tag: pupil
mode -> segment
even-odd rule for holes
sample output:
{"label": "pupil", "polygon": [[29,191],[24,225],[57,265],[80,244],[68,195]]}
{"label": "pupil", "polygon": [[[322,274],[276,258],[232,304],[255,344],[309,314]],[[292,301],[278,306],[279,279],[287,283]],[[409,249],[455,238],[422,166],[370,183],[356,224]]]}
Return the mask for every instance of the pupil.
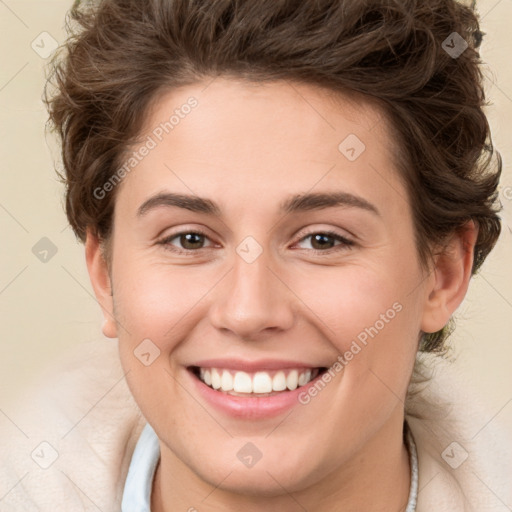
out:
{"label": "pupil", "polygon": [[[194,244],[200,243],[200,237],[203,236],[196,233],[189,233],[181,237],[184,238],[186,242],[182,245],[186,248],[190,248],[186,246],[188,245],[186,244],[191,244],[193,249],[197,247],[194,247]],[[196,238],[194,242],[193,238],[196,237]],[[198,237],[199,239],[198,241],[197,239]],[[192,236],[192,241],[191,239]]]}
{"label": "pupil", "polygon": [[[314,236],[313,241],[316,243],[320,242],[322,238],[325,242],[325,238],[326,239],[332,238],[328,235],[322,234],[318,234]],[[320,248],[323,248],[327,245],[323,243],[320,243]],[[327,244],[332,243],[332,242],[327,241]]]}

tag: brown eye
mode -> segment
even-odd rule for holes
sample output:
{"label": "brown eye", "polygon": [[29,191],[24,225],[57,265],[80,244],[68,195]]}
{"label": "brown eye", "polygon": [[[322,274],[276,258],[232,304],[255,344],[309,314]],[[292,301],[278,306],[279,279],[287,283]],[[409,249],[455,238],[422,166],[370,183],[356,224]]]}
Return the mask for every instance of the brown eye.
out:
{"label": "brown eye", "polygon": [[181,243],[183,248],[188,249],[196,249],[200,248],[204,242],[204,236],[198,233],[185,233],[187,234],[182,234],[174,238],[179,238],[180,243]]}
{"label": "brown eye", "polygon": [[[185,231],[170,235],[159,241],[158,244],[163,246],[165,249],[179,253],[188,253],[196,251],[200,249],[209,248],[203,244],[208,238],[205,233],[193,231]],[[177,240],[179,244],[176,244],[175,240]]]}
{"label": "brown eye", "polygon": [[330,252],[330,250],[342,250],[354,245],[354,242],[342,236],[335,232],[327,231],[323,231],[319,232],[313,232],[301,238],[300,242],[310,239],[311,240],[310,244],[314,252],[322,253],[325,252]]}
{"label": "brown eye", "polygon": [[311,235],[311,243],[313,248],[322,250],[323,249],[330,248],[334,246],[335,242],[334,238],[329,235],[318,233],[320,234]]}

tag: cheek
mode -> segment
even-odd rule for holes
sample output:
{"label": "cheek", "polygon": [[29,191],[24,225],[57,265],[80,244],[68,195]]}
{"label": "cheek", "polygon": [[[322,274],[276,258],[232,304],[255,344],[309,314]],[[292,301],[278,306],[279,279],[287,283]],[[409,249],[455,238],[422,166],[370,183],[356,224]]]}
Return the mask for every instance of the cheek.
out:
{"label": "cheek", "polygon": [[334,341],[340,351],[348,350],[352,340],[358,340],[362,342],[384,332],[394,330],[394,326],[404,321],[402,312],[411,300],[407,296],[407,276],[397,279],[385,269],[359,266],[342,268],[332,268],[318,273],[314,278],[310,275],[295,283],[295,292],[317,317],[316,324],[323,325],[329,338]]}
{"label": "cheek", "polygon": [[114,277],[114,303],[116,320],[124,327],[118,329],[119,337],[119,353],[122,366],[131,392],[146,418],[157,424],[165,416],[165,424],[172,429],[177,428],[179,424],[192,420],[181,413],[177,414],[180,405],[186,401],[186,395],[178,383],[182,378],[179,372],[184,371],[170,355],[174,353],[180,342],[187,339],[194,327],[194,316],[190,313],[203,295],[205,283],[191,278],[183,268],[159,265],[151,265],[141,260],[126,258],[124,262],[119,262]]}
{"label": "cheek", "polygon": [[140,265],[134,264],[119,264],[114,296],[116,308],[116,318],[126,326],[132,340],[141,336],[153,339],[158,343],[162,350],[166,348],[167,340],[176,338],[182,324],[186,323],[186,313],[191,311],[208,289],[199,269],[194,272],[184,268],[146,263]]}
{"label": "cheek", "polygon": [[315,279],[304,279],[297,292],[315,315],[305,313],[322,331],[323,336],[327,339],[342,358],[343,371],[343,387],[353,396],[366,397],[369,402],[375,403],[388,397],[390,402],[396,401],[395,394],[401,397],[405,394],[416,352],[421,318],[419,293],[411,293],[418,284],[416,269],[398,264],[394,266],[357,266],[334,269]]}

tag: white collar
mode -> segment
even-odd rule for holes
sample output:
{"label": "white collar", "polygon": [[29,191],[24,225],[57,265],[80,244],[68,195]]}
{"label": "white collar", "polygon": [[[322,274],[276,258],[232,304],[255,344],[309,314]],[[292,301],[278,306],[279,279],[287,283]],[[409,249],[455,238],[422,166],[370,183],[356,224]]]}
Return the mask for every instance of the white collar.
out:
{"label": "white collar", "polygon": [[147,423],[142,431],[132,456],[124,488],[121,507],[121,512],[150,512],[151,494],[153,480],[155,472],[160,456],[159,439],[151,426]]}

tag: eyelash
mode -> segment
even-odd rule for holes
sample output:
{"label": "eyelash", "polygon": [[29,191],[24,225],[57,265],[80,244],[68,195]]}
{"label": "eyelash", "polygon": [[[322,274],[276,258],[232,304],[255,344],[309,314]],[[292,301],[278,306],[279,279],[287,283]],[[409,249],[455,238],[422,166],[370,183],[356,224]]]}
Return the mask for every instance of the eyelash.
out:
{"label": "eyelash", "polygon": [[[354,245],[354,242],[344,237],[333,231],[327,230],[322,230],[320,231],[313,231],[302,236],[297,242],[301,242],[308,238],[318,234],[325,235],[334,239],[342,243],[325,250],[313,249],[304,249],[320,255],[328,255],[341,250],[346,250]],[[192,256],[201,249],[209,249],[209,247],[192,250],[193,249],[180,249],[175,247],[170,244],[171,241],[183,235],[190,234],[199,235],[208,238],[207,234],[200,230],[191,230],[189,231],[184,231],[172,234],[157,242],[157,244],[162,245],[166,251],[167,250],[188,256]]]}

